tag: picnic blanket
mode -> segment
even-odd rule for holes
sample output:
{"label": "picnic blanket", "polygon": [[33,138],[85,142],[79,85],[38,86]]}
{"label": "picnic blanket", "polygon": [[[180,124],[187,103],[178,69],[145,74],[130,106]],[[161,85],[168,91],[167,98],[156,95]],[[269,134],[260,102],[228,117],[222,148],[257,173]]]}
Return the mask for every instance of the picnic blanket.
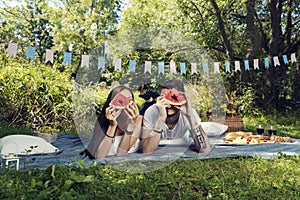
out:
{"label": "picnic blanket", "polygon": [[111,156],[93,161],[87,158],[80,158],[79,153],[85,148],[85,144],[87,144],[91,138],[87,137],[81,137],[69,134],[61,134],[56,141],[51,144],[60,150],[58,153],[33,155],[20,157],[20,168],[24,167],[22,163],[25,163],[26,168],[36,168],[45,169],[54,164],[58,165],[79,166],[78,159],[83,159],[87,166],[95,162],[98,164],[112,164],[121,163],[125,161],[138,161],[142,162],[149,161],[160,161],[171,162],[184,159],[197,159],[220,158],[231,157],[248,156],[252,157],[257,156],[267,159],[275,158],[280,156],[280,152],[287,155],[296,155],[300,154],[300,139],[292,139],[294,143],[268,144],[253,144],[249,145],[225,144],[222,139],[224,135],[216,137],[210,137],[211,145],[211,152],[203,154],[192,151],[193,144],[188,148],[187,146],[167,145],[160,145],[156,151],[151,154],[144,154],[139,152],[135,153],[131,153],[123,156]]}

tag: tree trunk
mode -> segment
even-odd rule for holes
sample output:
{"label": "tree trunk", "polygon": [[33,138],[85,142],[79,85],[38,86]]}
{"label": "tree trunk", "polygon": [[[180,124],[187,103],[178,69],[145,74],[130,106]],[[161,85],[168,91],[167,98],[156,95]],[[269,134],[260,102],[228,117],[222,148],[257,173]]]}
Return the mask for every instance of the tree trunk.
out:
{"label": "tree trunk", "polygon": [[226,50],[227,57],[231,60],[229,61],[234,61],[235,59],[232,47],[231,46],[230,41],[229,41],[226,33],[224,24],[223,19],[222,19],[220,10],[215,0],[210,0],[211,3],[216,13],[215,12],[218,22],[218,27],[220,31]]}
{"label": "tree trunk", "polygon": [[282,34],[281,30],[281,20],[282,8],[282,4],[281,0],[269,0],[269,4],[271,24],[271,29],[270,46],[269,51],[270,67],[268,71],[267,80],[267,85],[269,89],[269,91],[265,91],[265,97],[266,107],[267,109],[276,108],[279,97],[279,91],[280,93],[278,86],[280,85],[276,85],[276,81],[278,76],[281,76],[276,72],[277,70],[275,65],[274,67],[273,58],[274,56],[278,56],[280,52],[281,48],[281,38]]}

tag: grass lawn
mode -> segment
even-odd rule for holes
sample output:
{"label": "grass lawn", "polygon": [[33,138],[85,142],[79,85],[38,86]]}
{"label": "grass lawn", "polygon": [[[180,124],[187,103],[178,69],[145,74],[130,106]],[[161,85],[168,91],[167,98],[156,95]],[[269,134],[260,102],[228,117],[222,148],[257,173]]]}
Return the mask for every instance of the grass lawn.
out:
{"label": "grass lawn", "polygon": [[[242,157],[236,158],[213,159],[199,160],[177,161],[159,170],[135,174],[119,171],[107,165],[98,165],[87,168],[82,165],[81,167],[73,168],[65,166],[50,166],[47,170],[31,169],[19,171],[3,169],[0,170],[0,199],[207,199],[207,196],[216,199],[300,199],[300,156],[287,156],[283,155],[279,158],[268,160],[257,157],[251,158]],[[273,124],[278,126],[278,134],[291,137],[300,138],[300,124],[298,115],[282,116],[274,116],[255,117],[244,117],[245,131],[255,131],[255,124],[262,123],[266,125]],[[1,137],[8,134],[31,133],[29,130],[11,129],[1,125],[0,131]],[[124,163],[119,166],[131,164],[131,166],[140,167],[144,163]]]}

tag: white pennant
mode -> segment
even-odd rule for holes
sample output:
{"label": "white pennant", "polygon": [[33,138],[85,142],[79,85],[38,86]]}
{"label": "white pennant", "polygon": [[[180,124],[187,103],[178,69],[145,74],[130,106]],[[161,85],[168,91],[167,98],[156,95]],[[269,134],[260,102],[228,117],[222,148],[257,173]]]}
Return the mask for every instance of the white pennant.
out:
{"label": "white pennant", "polygon": [[7,55],[13,55],[13,57],[16,57],[18,45],[17,43],[12,43],[10,42],[8,46],[7,53]]}
{"label": "white pennant", "polygon": [[292,64],[293,62],[297,62],[296,57],[296,53],[292,53],[291,56],[291,60]]}
{"label": "white pennant", "polygon": [[81,67],[84,67],[85,66],[89,68],[89,60],[90,56],[88,55],[82,55],[81,63]]}
{"label": "white pennant", "polygon": [[241,71],[240,65],[240,61],[235,61],[235,72],[240,71]]}
{"label": "white pennant", "polygon": [[218,62],[214,62],[214,73],[220,73],[219,67],[220,63]]}
{"label": "white pennant", "polygon": [[274,67],[278,66],[276,65],[280,66],[280,62],[279,61],[278,56],[274,56],[273,59],[274,63]]}
{"label": "white pennant", "polygon": [[53,65],[53,57],[54,51],[52,50],[46,49],[46,57],[45,62],[46,64],[49,60]]}
{"label": "white pennant", "polygon": [[194,74],[194,73],[197,74],[197,63],[191,63],[191,73]]}
{"label": "white pennant", "polygon": [[259,59],[254,59],[254,69],[259,69]]}

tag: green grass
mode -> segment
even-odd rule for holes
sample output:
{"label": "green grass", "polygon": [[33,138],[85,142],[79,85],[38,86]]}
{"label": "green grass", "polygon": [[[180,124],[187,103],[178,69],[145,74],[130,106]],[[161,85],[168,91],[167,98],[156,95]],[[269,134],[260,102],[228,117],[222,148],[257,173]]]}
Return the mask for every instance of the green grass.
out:
{"label": "green grass", "polygon": [[33,131],[31,129],[23,127],[7,126],[9,125],[1,124],[0,122],[0,138],[4,137],[4,136],[17,134],[32,135]]}
{"label": "green grass", "polygon": [[[30,169],[18,171],[3,169],[0,170],[0,199],[207,199],[206,197],[209,193],[213,199],[289,199],[300,199],[300,156],[289,156],[283,155],[279,158],[268,160],[257,157],[251,158],[242,157],[232,158],[176,161],[158,170],[146,172],[140,173],[132,173],[116,170],[126,168],[130,165],[132,167],[145,167],[156,164],[159,165],[162,163],[123,162],[117,166],[103,165],[98,165],[87,168],[83,166],[74,168],[66,166],[51,166],[46,170],[34,169]],[[300,138],[300,124],[298,115],[289,114],[289,116],[283,115],[266,115],[258,117],[243,117],[246,131],[255,131],[255,124],[262,123],[266,125],[271,124],[277,125],[279,129],[278,134],[282,135]],[[31,134],[30,130],[26,129],[11,128],[1,125],[1,135],[14,134]]]}
{"label": "green grass", "polygon": [[[0,198],[3,199],[205,199],[209,193],[213,199],[300,199],[300,181],[299,177],[300,171],[299,165],[300,161],[300,156],[288,157],[284,156],[280,158],[271,160],[266,160],[259,158],[212,159],[204,160],[178,161],[156,171],[132,174],[117,170],[108,165],[98,165],[94,167],[86,168],[72,168],[64,166],[51,166],[45,172],[38,169],[32,169],[25,171],[0,171]],[[128,165],[128,163],[122,163],[121,165]]]}

